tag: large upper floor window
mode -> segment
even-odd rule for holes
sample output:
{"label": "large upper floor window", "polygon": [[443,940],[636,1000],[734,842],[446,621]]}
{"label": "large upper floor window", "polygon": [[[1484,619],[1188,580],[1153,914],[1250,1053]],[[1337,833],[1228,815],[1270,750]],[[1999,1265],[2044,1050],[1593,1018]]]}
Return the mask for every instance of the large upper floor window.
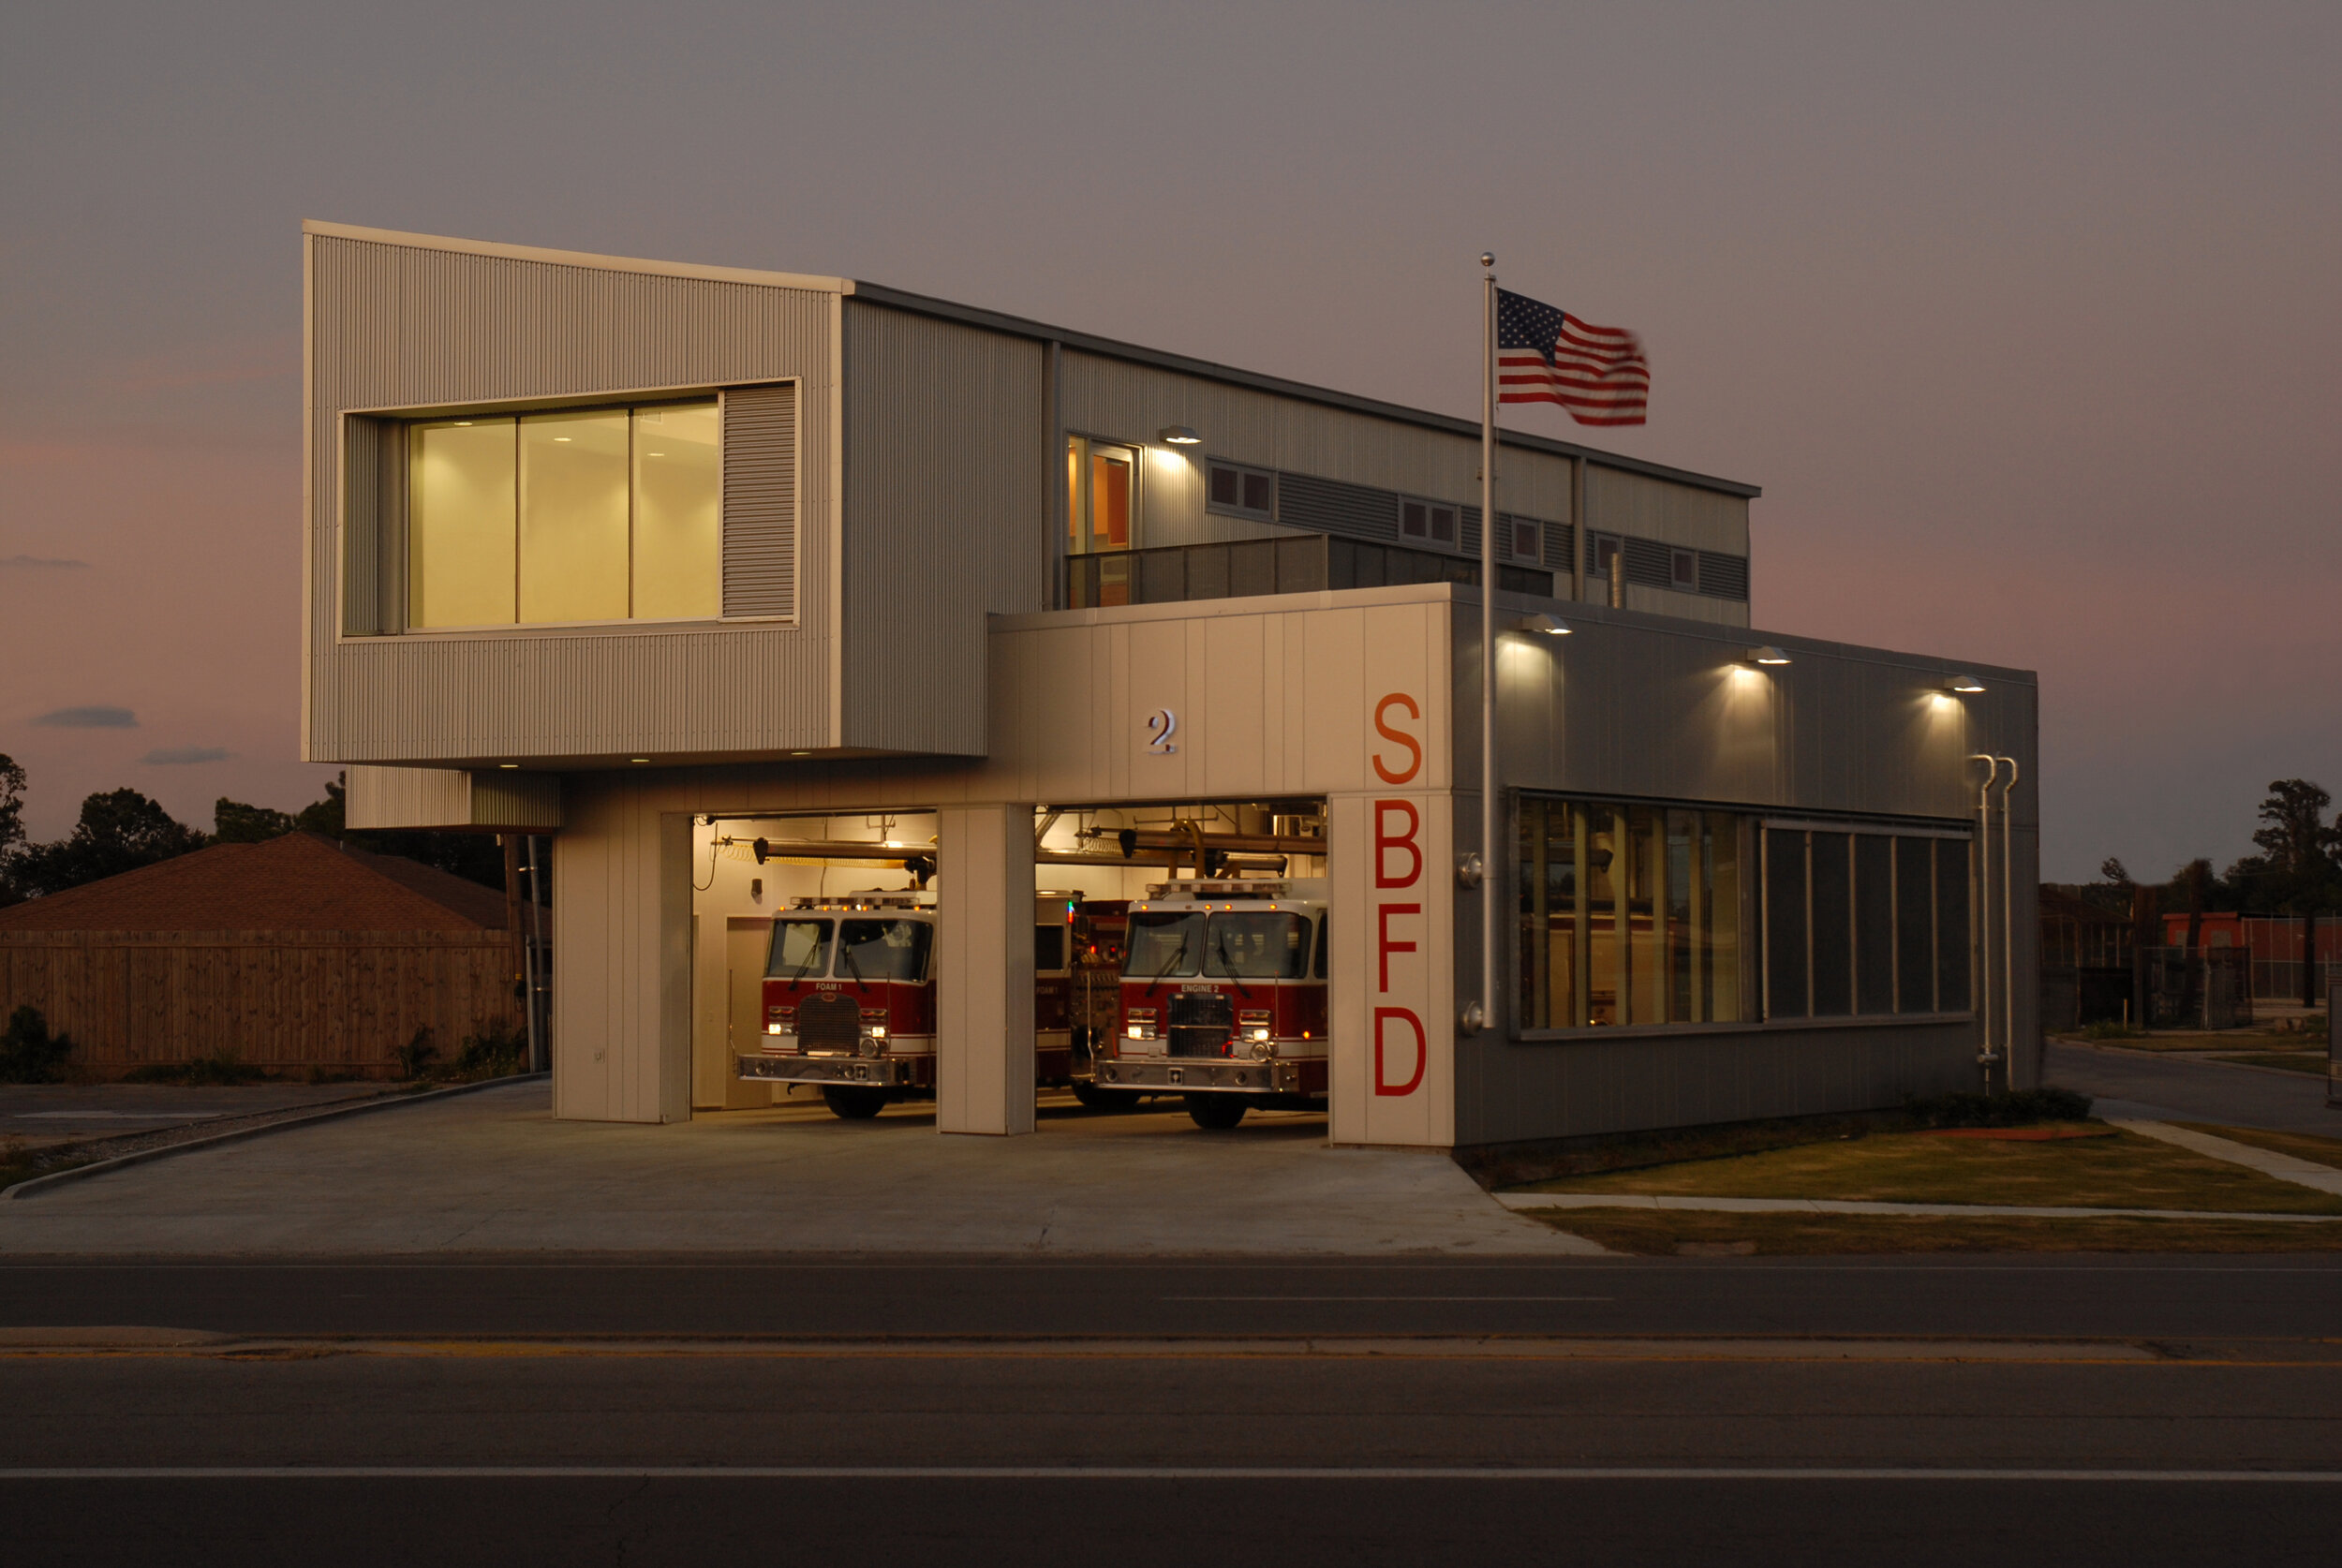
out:
{"label": "large upper floor window", "polygon": [[419,422],[408,428],[408,624],[422,629],[718,617],[723,610],[719,406],[711,400],[639,407],[554,411]]}

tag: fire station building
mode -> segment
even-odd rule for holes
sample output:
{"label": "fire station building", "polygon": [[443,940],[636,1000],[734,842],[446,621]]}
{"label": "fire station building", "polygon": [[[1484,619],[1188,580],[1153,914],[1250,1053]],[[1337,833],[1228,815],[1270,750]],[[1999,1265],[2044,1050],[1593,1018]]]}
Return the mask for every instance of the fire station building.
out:
{"label": "fire station building", "polygon": [[[937,1126],[1004,1134],[1034,1127],[1032,910],[1042,892],[1121,900],[1230,866],[1323,881],[1329,1138],[1340,1144],[1459,1147],[1889,1105],[1915,1094],[2038,1076],[2035,967],[2037,682],[2029,672],[1751,629],[1751,486],[1519,433],[1501,436],[1494,520],[1479,514],[1478,425],[850,280],[616,259],[308,223],[304,239],[304,757],[348,766],[350,824],[548,835],[554,865],[553,1095],[560,1117],[662,1122],[780,1092],[735,1074],[775,913],[796,900],[932,878]],[[1480,601],[1496,594],[1497,777],[1480,777]],[[1503,842],[1477,842],[1485,789],[1499,791]],[[1479,583],[1480,529],[1498,529],[1499,582]],[[1496,878],[1503,929],[1483,930],[1479,878]],[[1502,995],[1478,995],[1487,941],[1498,944]]]}

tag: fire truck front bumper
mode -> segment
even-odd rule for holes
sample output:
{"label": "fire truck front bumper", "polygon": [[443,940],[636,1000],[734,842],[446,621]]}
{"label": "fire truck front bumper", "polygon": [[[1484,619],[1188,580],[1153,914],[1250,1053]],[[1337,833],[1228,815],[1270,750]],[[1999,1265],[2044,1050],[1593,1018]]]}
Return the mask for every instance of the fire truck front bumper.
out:
{"label": "fire truck front bumper", "polygon": [[735,1073],[740,1080],[894,1087],[926,1087],[932,1080],[932,1058],[768,1055],[735,1055]]}
{"label": "fire truck front bumper", "polygon": [[1103,1087],[1188,1092],[1221,1092],[1284,1096],[1323,1092],[1324,1066],[1323,1058],[1249,1060],[1200,1058],[1102,1058],[1095,1065],[1095,1081]]}

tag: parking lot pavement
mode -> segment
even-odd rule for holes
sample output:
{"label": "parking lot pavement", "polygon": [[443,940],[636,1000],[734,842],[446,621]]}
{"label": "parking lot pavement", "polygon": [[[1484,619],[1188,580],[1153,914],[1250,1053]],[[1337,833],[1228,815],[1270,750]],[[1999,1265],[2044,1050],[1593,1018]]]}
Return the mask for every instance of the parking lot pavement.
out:
{"label": "parking lot pavement", "polygon": [[2159,1120],[2199,1121],[2342,1138],[2342,1107],[2327,1106],[2325,1079],[2313,1074],[2260,1071],[2214,1063],[2169,1060],[2147,1053],[2052,1041],[2045,1046],[2044,1082],[2094,1096],[2097,1115]]}
{"label": "parking lot pavement", "polygon": [[287,1084],[204,1087],[134,1084],[0,1086],[0,1139],[17,1139],[33,1147],[187,1126],[194,1123],[297,1108],[309,1108],[393,1091],[400,1086],[362,1082],[321,1085]]}
{"label": "parking lot pavement", "polygon": [[550,1088],[542,1079],[186,1154],[58,1187],[0,1206],[0,1253],[163,1255],[619,1251],[898,1253],[1558,1255],[1598,1249],[1505,1210],[1442,1153],[1327,1147],[1324,1116],[1254,1116],[1232,1132],[1202,1132],[1179,1111],[1097,1114],[1048,1103],[1036,1136],[1004,1139],[938,1135],[928,1108],[901,1106],[870,1122],[838,1122],[816,1104],[707,1115],[667,1126],[557,1121],[550,1116]]}

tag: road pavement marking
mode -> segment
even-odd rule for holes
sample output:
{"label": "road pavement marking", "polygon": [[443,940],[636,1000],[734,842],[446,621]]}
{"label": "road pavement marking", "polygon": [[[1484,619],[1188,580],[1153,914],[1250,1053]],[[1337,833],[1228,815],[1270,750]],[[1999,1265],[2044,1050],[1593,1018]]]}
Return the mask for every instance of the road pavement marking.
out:
{"label": "road pavement marking", "polygon": [[2061,1483],[2342,1485],[2342,1471],[2090,1469],[1701,1467],[949,1466],[762,1466],[284,1465],[280,1466],[158,1466],[0,1468],[0,1483],[52,1483],[63,1481],[408,1480],[620,1479],[625,1480],[1312,1481],[1664,1481]]}

